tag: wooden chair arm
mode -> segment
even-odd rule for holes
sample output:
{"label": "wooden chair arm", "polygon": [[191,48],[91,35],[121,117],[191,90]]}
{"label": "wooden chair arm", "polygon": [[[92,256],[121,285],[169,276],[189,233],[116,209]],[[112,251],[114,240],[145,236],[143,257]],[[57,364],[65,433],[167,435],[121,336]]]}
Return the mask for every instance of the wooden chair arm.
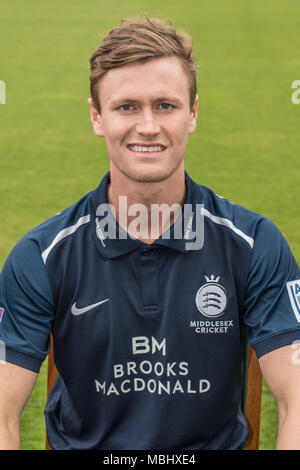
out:
{"label": "wooden chair arm", "polygon": [[246,401],[246,411],[245,415],[249,430],[249,438],[244,450],[258,450],[259,448],[260,427],[261,413],[262,389],[262,375],[256,354],[252,347],[249,347],[248,360],[247,388]]}

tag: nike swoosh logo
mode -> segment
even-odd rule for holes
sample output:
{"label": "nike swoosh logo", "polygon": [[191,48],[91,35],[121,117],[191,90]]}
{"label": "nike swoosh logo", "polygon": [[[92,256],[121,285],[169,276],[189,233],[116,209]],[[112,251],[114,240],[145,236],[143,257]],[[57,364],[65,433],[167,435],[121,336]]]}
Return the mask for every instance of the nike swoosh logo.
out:
{"label": "nike swoosh logo", "polygon": [[77,308],[76,306],[76,302],[72,305],[71,312],[74,316],[80,315],[89,311],[107,302],[110,299],[106,299],[104,300],[103,300],[94,304],[87,306],[83,308]]}

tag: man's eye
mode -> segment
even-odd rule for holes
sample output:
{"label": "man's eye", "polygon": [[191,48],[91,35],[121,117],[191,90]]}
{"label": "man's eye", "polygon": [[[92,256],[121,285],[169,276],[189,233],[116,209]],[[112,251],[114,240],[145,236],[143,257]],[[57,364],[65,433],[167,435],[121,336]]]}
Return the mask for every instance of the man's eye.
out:
{"label": "man's eye", "polygon": [[131,111],[133,107],[132,105],[128,104],[123,104],[125,105],[121,105],[120,108],[122,111]]}
{"label": "man's eye", "polygon": [[159,106],[161,109],[166,110],[172,109],[173,107],[171,104],[167,103],[161,103]]}

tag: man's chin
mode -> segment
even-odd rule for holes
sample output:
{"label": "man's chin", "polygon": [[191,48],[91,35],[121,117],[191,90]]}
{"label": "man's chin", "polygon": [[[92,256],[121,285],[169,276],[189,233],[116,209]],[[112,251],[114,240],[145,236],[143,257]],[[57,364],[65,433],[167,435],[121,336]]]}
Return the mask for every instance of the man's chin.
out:
{"label": "man's chin", "polygon": [[131,180],[142,183],[155,183],[162,182],[167,179],[169,175],[139,175],[133,174],[135,175],[131,175]]}
{"label": "man's chin", "polygon": [[177,170],[180,165],[180,162],[176,167],[165,169],[158,169],[160,168],[154,169],[155,168],[143,170],[145,169],[131,168],[124,171],[121,170],[123,174],[133,181],[143,183],[157,183],[162,182],[166,180]]}

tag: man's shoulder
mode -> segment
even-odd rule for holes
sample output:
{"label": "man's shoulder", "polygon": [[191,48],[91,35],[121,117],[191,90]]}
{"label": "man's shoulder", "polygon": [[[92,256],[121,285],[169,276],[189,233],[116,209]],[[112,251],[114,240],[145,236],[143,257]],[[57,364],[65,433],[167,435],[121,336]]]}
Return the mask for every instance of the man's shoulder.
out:
{"label": "man's shoulder", "polygon": [[231,201],[230,199],[220,195],[210,188],[198,183],[194,183],[194,201],[203,205],[203,212],[204,218],[218,227],[223,227],[229,229],[234,233],[241,236],[252,248],[258,230],[260,231],[273,224],[267,217],[236,202]]}
{"label": "man's shoulder", "polygon": [[248,207],[219,194],[211,188],[196,182],[194,185],[195,190],[194,191],[199,203],[205,204],[206,208],[216,215],[221,217],[225,217],[232,218],[237,214],[241,214],[251,218],[252,220],[263,217],[262,215],[248,208]]}

